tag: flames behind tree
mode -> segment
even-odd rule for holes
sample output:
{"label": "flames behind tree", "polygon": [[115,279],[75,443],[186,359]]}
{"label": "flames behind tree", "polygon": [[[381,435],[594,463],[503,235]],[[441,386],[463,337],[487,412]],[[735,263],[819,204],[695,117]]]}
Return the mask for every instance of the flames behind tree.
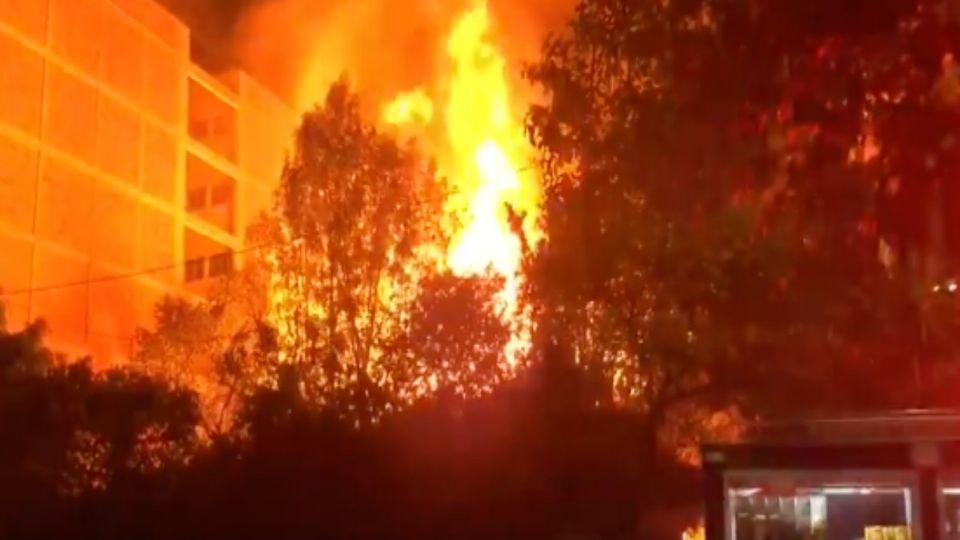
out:
{"label": "flames behind tree", "polygon": [[[476,7],[476,0],[238,0],[229,3],[232,10],[241,10],[232,43],[213,43],[214,48],[226,50],[258,79],[264,81],[294,105],[300,113],[307,111],[324,96],[327,88],[346,71],[355,88],[361,93],[369,113],[401,92],[420,85],[442,83],[449,75],[449,59],[445,46],[451,30],[465,13]],[[518,90],[521,63],[537,59],[544,38],[548,32],[560,29],[573,10],[575,0],[487,0],[490,19],[495,22],[497,45],[510,67],[513,90]],[[216,0],[163,0],[187,4],[197,12]],[[230,20],[217,22],[221,26],[230,26]]]}
{"label": "flames behind tree", "polygon": [[[518,304],[518,292],[521,281],[520,264],[524,248],[535,245],[541,235],[537,225],[540,198],[538,178],[532,167],[532,150],[525,138],[521,119],[515,111],[505,57],[490,40],[491,21],[488,5],[480,3],[457,20],[446,42],[450,72],[444,84],[435,84],[433,88],[422,86],[401,94],[383,108],[383,122],[411,129],[426,142],[438,159],[441,174],[447,181],[450,194],[445,208],[454,229],[446,260],[450,270],[457,275],[466,277],[493,274],[505,280],[498,299],[499,314],[513,329],[513,337],[504,356],[510,366],[515,367],[529,343],[529,317]],[[441,111],[440,118],[433,111]]]}
{"label": "flames behind tree", "polygon": [[[286,239],[294,249],[281,248],[273,261],[275,270],[271,286],[273,319],[288,350],[284,356],[295,364],[329,347],[341,367],[328,366],[317,372],[319,384],[339,393],[358,383],[386,394],[375,399],[392,409],[444,388],[462,395],[482,393],[513,374],[530,346],[531,318],[518,301],[523,250],[535,247],[542,236],[538,227],[540,192],[532,151],[523,131],[522,108],[515,101],[505,57],[492,42],[490,13],[486,4],[481,2],[457,19],[445,41],[447,75],[410,88],[380,105],[378,122],[398,138],[411,137],[439,167],[431,181],[441,186],[439,204],[399,203],[393,198],[419,197],[412,191],[383,192],[380,165],[347,159],[357,151],[341,146],[341,133],[362,146],[384,138],[362,127],[363,136],[350,135],[361,120],[336,99],[306,115],[298,139],[298,149],[286,171],[280,194]],[[421,331],[410,334],[409,354],[397,352],[406,325],[417,328],[418,317],[433,317],[416,311],[415,295],[478,301],[510,334],[504,338],[478,314],[459,333],[481,333],[489,343],[469,345],[462,350],[481,351],[480,358],[460,358],[453,347],[439,359],[436,345],[451,338],[444,333],[453,321],[434,321],[437,340]],[[377,213],[369,220],[349,192],[365,193],[362,199],[379,200],[378,207],[405,207],[402,230],[415,231],[433,221],[442,225],[440,234],[410,234],[391,245],[394,229]],[[335,246],[348,246],[378,228],[383,230],[381,253],[360,249],[332,265]],[[367,262],[372,269],[387,268],[393,278],[361,271],[363,280],[331,286],[345,280],[329,272],[353,274]],[[438,293],[430,288],[444,282],[433,279],[436,272],[456,278],[448,284],[462,293]],[[318,262],[316,268],[297,274],[295,266],[306,267],[304,260]],[[437,373],[424,372],[425,366],[441,366]],[[374,296],[357,293],[358,289],[375,291]],[[490,300],[485,302],[476,295],[483,290]],[[336,181],[333,175],[343,173],[348,176]],[[362,347],[348,346],[351,342],[364,342]],[[354,350],[365,350],[358,361]],[[373,333],[356,331],[369,326]],[[491,368],[489,358],[500,358]]]}

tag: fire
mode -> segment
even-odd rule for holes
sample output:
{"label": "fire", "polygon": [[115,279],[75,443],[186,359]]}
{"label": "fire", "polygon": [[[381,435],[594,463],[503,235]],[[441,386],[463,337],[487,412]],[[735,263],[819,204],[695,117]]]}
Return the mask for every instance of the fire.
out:
{"label": "fire", "polygon": [[[435,159],[439,177],[446,181],[449,195],[438,210],[451,241],[449,246],[423,245],[417,248],[419,267],[406,269],[415,283],[421,270],[447,272],[463,277],[488,276],[501,278],[504,285],[497,297],[498,316],[510,327],[512,337],[504,351],[505,361],[498,371],[506,376],[512,375],[531,343],[531,314],[520,306],[519,295],[522,284],[521,264],[525,250],[534,248],[542,235],[538,227],[540,190],[538,174],[528,164],[534,162],[534,150],[526,138],[521,115],[514,108],[505,57],[490,41],[491,23],[486,3],[479,3],[456,20],[446,42],[446,74],[400,94],[382,105],[380,123],[417,138],[426,154]],[[294,349],[304,330],[302,318],[323,318],[324,307],[303,299],[305,289],[312,286],[306,280],[274,272],[271,276],[270,311],[282,342]],[[409,384],[405,382],[396,390],[399,403],[408,403],[436,391],[441,382],[437,374],[418,373]],[[378,291],[382,305],[395,305],[395,294],[407,295],[410,290],[394,291],[392,282],[381,282]],[[391,376],[378,368],[375,350],[364,368],[373,381],[386,381]],[[295,251],[298,246],[289,231],[281,230],[284,245]],[[331,379],[320,382],[334,386],[351,384],[350,380]],[[453,380],[455,391],[460,392],[468,386],[461,380]],[[277,258],[267,261],[274,270],[280,266]]]}
{"label": "fire", "polygon": [[385,109],[383,115],[384,121],[393,125],[398,125],[413,122],[420,124],[427,124],[432,120],[434,112],[432,101],[422,89],[418,89],[411,92],[400,95],[391,103]]}
{"label": "fire", "polygon": [[[528,165],[532,160],[532,149],[525,138],[521,118],[514,113],[504,56],[489,40],[491,23],[486,3],[481,2],[457,21],[447,41],[447,55],[450,62],[449,82],[439,94],[443,100],[442,141],[431,141],[437,148],[440,171],[450,184],[452,195],[445,207],[457,225],[446,258],[450,270],[463,277],[486,275],[491,272],[506,281],[499,299],[502,319],[512,326],[514,336],[506,351],[508,363],[515,367],[521,353],[529,346],[530,318],[519,308],[518,295],[521,284],[520,265],[525,241],[532,247],[541,237],[537,224],[540,197],[538,176]],[[383,122],[394,125],[429,124],[436,107],[423,87],[399,95],[383,109]]]}
{"label": "fire", "polygon": [[705,529],[702,523],[694,527],[690,527],[682,533],[682,540],[705,540],[706,536]]}

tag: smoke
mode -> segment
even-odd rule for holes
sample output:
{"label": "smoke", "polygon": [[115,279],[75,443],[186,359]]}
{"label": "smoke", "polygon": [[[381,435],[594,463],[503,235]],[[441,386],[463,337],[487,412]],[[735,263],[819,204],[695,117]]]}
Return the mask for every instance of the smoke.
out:
{"label": "smoke", "polygon": [[191,30],[191,45],[193,58],[204,67],[213,71],[221,70],[237,63],[233,46],[234,34],[242,15],[263,0],[157,0],[161,5],[181,19]]}
{"label": "smoke", "polygon": [[[381,103],[400,92],[420,86],[441,84],[446,60],[445,40],[456,18],[481,0],[158,0],[167,8],[184,20],[192,30],[194,58],[206,68],[215,71],[236,65],[245,69],[301,112],[324,98],[328,86],[345,72],[368,104]],[[575,0],[487,0],[493,19],[497,44],[507,59],[511,77],[520,88],[520,71],[524,63],[535,59],[548,32],[560,29],[572,11]]]}
{"label": "smoke", "polygon": [[[442,85],[446,58],[446,38],[456,19],[479,0],[247,0],[245,8],[237,17],[230,46],[233,56],[249,71],[302,111],[323,98],[330,84],[345,73],[367,103],[382,103],[398,93],[425,84]],[[507,57],[510,76],[518,81],[523,62],[534,60],[548,31],[560,28],[571,11],[574,0],[488,0],[494,22],[497,43]]]}

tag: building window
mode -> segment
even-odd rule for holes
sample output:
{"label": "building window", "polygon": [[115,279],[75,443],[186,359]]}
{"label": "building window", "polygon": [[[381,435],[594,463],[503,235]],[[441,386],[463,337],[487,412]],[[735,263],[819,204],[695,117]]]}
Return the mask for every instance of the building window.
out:
{"label": "building window", "polygon": [[232,132],[231,117],[226,115],[219,115],[211,120],[212,127],[211,131],[215,134],[220,135],[228,134]]}
{"label": "building window", "polygon": [[190,133],[193,137],[198,138],[202,138],[206,136],[208,130],[207,126],[207,122],[204,118],[200,120],[195,120],[190,123]]}
{"label": "building window", "polygon": [[194,188],[189,190],[187,194],[187,210],[200,210],[206,207],[206,190],[205,186],[200,188]]}
{"label": "building window", "polygon": [[187,261],[185,267],[185,282],[193,282],[203,280],[205,277],[205,259],[200,258]]}
{"label": "building window", "polygon": [[233,198],[233,187],[232,182],[226,181],[228,182],[223,182],[214,186],[211,191],[211,206],[225,205],[231,202]]}
{"label": "building window", "polygon": [[232,272],[233,268],[233,254],[229,252],[215,255],[210,258],[210,265],[209,272],[211,277],[216,277],[226,275]]}

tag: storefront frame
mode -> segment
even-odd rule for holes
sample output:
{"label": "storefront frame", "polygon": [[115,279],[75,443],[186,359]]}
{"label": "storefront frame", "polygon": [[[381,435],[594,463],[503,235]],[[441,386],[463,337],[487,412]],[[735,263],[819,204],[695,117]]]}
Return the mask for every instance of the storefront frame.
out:
{"label": "storefront frame", "polygon": [[703,448],[705,511],[706,540],[727,540],[733,531],[729,522],[730,479],[752,474],[784,473],[789,474],[821,473],[843,475],[845,471],[857,471],[862,473],[904,475],[914,479],[915,496],[914,540],[944,540],[944,521],[940,518],[945,499],[943,489],[951,486],[960,489],[960,416],[945,417],[938,415],[935,429],[930,429],[931,424],[909,419],[920,426],[916,431],[920,436],[914,434],[911,426],[900,421],[896,430],[881,430],[880,435],[866,436],[864,429],[844,441],[812,431],[786,441],[771,442],[764,440],[735,445],[708,445]]}

